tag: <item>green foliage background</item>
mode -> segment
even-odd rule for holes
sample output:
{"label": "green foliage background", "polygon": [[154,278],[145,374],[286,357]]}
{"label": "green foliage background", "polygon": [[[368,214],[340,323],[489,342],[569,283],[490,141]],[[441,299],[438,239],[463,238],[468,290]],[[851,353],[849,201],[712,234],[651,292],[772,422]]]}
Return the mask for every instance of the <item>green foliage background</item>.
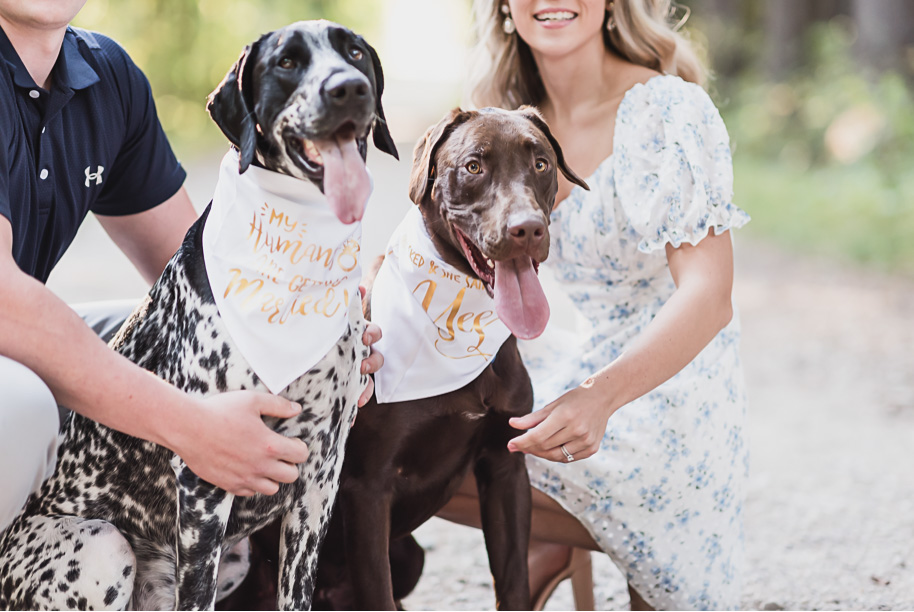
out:
{"label": "green foliage background", "polygon": [[[810,27],[805,36],[806,61],[791,74],[774,81],[764,73],[763,3],[749,3],[748,19],[739,27],[726,26],[698,9],[689,24],[694,38],[704,39],[712,57],[726,74],[712,82],[712,94],[719,105],[733,140],[736,201],[754,217],[745,231],[800,251],[825,254],[914,275],[914,48],[910,74],[873,73],[860,66],[853,56],[854,24],[844,17]],[[207,95],[223,77],[242,47],[260,34],[297,20],[323,17],[338,21],[371,38],[374,25],[380,22],[382,3],[364,0],[89,0],[75,23],[105,33],[120,41],[151,80],[161,119],[179,155],[186,158],[222,145],[224,139],[203,110]],[[850,154],[836,155],[828,140],[842,125],[858,136]]]}
{"label": "green foliage background", "polygon": [[[873,72],[859,65],[853,54],[853,24],[842,18],[816,25],[806,33],[809,61],[781,80],[767,79],[761,68],[749,67],[730,77],[716,79],[712,87],[731,136],[733,146],[736,202],[753,216],[745,231],[800,251],[860,262],[886,270],[914,275],[914,90],[910,76],[894,72]],[[741,43],[757,50],[761,42],[750,33]]]}
{"label": "green foliage background", "polygon": [[150,79],[162,123],[177,152],[183,157],[196,154],[223,142],[224,138],[208,119],[205,110],[205,97],[220,82],[243,47],[261,34],[298,20],[324,18],[343,23],[362,34],[376,19],[377,3],[346,0],[186,0],[89,0],[75,20],[75,25],[104,33],[120,43]]}

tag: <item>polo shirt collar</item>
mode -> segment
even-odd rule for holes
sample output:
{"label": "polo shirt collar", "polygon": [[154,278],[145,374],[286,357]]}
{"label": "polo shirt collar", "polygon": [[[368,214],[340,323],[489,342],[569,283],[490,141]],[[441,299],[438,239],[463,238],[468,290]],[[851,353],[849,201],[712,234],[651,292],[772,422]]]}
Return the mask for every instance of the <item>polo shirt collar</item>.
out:
{"label": "polo shirt collar", "polygon": [[[61,51],[53,69],[55,87],[63,89],[84,89],[99,81],[98,75],[82,55],[79,50],[76,31],[68,27],[62,45]],[[0,27],[0,57],[10,71],[15,84],[20,87],[33,89],[37,86],[4,31]]]}
{"label": "polo shirt collar", "polygon": [[10,73],[15,84],[20,87],[35,88],[35,83],[24,66],[18,54],[12,45],[2,28],[0,28],[0,56]]}
{"label": "polo shirt collar", "polygon": [[63,42],[62,50],[55,69],[55,77],[59,77],[62,86],[66,85],[75,90],[87,88],[99,81],[99,76],[79,51],[77,34],[69,26]]}

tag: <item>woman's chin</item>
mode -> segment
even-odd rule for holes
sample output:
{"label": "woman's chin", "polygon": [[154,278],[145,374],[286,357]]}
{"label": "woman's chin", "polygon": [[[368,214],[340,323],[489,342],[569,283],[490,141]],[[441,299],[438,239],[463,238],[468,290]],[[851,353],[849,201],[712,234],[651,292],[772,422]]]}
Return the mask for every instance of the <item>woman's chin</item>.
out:
{"label": "woman's chin", "polygon": [[572,19],[560,21],[540,22],[534,21],[525,23],[522,29],[518,28],[518,33],[535,54],[550,58],[559,58],[586,46],[591,42],[603,50],[602,33],[602,24],[594,24],[587,28],[588,23],[577,17]]}
{"label": "woman's chin", "polygon": [[[537,61],[558,61],[570,57],[579,57],[579,53],[584,49],[590,47],[587,40],[583,40],[581,36],[574,34],[569,30],[539,31],[528,39],[524,38]],[[602,53],[604,49],[602,39],[595,40],[592,46]]]}

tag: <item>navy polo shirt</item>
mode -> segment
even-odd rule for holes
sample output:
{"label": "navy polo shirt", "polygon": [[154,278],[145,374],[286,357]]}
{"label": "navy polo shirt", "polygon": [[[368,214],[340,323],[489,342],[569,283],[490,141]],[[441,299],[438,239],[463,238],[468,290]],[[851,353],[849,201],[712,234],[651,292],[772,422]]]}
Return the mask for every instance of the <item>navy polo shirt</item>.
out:
{"label": "navy polo shirt", "polygon": [[72,241],[88,210],[103,215],[128,215],[151,209],[177,193],[186,174],[175,158],[159,122],[147,79],[118,44],[104,36],[68,27],[52,76],[51,91],[42,90],[33,80],[4,32],[0,28],[0,214],[10,221],[13,233],[12,256],[23,271],[43,282]]}

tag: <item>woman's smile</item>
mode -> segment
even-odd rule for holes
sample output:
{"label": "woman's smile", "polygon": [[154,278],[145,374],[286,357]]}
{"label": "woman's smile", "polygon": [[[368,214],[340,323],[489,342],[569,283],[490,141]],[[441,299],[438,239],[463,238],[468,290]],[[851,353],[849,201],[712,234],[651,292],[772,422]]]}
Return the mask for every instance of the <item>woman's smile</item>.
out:
{"label": "woman's smile", "polygon": [[605,0],[509,0],[510,14],[516,26],[518,35],[534,52],[550,56],[564,56],[576,50],[588,41],[596,41],[594,48],[602,53],[602,38],[600,33],[605,19],[607,4]]}
{"label": "woman's smile", "polygon": [[550,8],[535,13],[533,17],[535,21],[539,22],[544,28],[558,28],[565,27],[578,17],[578,13],[572,11],[559,8]]}

